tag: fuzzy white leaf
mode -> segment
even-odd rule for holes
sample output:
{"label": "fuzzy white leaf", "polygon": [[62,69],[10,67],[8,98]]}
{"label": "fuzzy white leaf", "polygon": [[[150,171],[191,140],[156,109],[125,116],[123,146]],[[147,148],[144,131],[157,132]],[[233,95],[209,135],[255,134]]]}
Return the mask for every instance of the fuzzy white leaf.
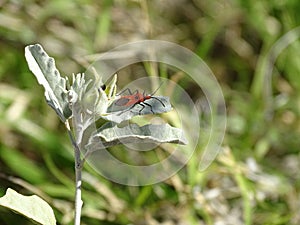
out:
{"label": "fuzzy white leaf", "polygon": [[172,127],[168,124],[161,124],[157,125],[149,124],[141,127],[136,124],[131,124],[124,127],[118,127],[118,124],[109,122],[100,128],[92,137],[89,144],[88,149],[93,148],[93,146],[97,146],[97,141],[102,143],[98,146],[103,146],[107,147],[116,145],[120,144],[133,143],[176,143],[186,145],[187,141],[182,130],[181,129]]}
{"label": "fuzzy white leaf", "polygon": [[25,196],[18,193],[12,189],[8,188],[6,193],[5,196],[1,197],[0,200],[0,205],[5,207],[18,213],[40,224],[45,225],[55,225],[56,221],[54,213],[52,209],[49,205],[47,205],[49,204],[39,197],[35,195],[29,196]]}
{"label": "fuzzy white leaf", "polygon": [[39,44],[30,45],[25,48],[25,57],[27,61],[29,68],[35,76],[40,84],[44,87],[45,91],[45,95],[47,103],[56,111],[60,118],[63,122],[71,116],[72,114],[68,104],[66,85],[66,80],[60,76],[59,72],[56,68],[54,59],[48,56],[47,54]]}

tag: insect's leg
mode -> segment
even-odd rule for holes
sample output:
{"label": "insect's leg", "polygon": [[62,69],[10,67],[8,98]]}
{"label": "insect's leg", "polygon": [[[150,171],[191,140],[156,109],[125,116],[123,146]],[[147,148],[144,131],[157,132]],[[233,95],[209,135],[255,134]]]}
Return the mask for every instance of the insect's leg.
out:
{"label": "insect's leg", "polygon": [[130,94],[128,95],[132,95],[132,93],[130,89],[128,88],[125,89],[119,93],[115,95],[119,95],[118,96],[126,92],[126,91]]}
{"label": "insect's leg", "polygon": [[133,104],[132,106],[127,109],[124,110],[117,114],[119,116],[124,113],[131,110],[133,108],[135,108],[133,107],[137,104]]}
{"label": "insect's leg", "polygon": [[145,102],[141,102],[140,104],[143,108],[139,111],[139,116],[140,114],[145,107],[146,106],[148,106],[149,107],[151,112],[153,113],[151,114],[155,114],[152,109],[152,106],[149,104]]}
{"label": "insect's leg", "polygon": [[131,94],[134,95],[138,94],[138,92],[140,91],[136,90]]}
{"label": "insect's leg", "polygon": [[142,109],[139,110],[139,115],[141,115],[141,113],[145,107],[144,103],[143,105],[144,102],[142,102],[138,104],[142,106]]}
{"label": "insect's leg", "polygon": [[115,95],[117,95],[117,96],[121,95],[127,91],[129,94],[130,95],[134,95],[138,93],[140,91],[136,90],[134,92],[130,92],[132,91],[128,88],[127,88],[125,89],[119,93]]}
{"label": "insect's leg", "polygon": [[163,106],[164,108],[165,106],[165,105],[162,101],[157,98],[152,96],[151,98],[152,98],[160,102]]}

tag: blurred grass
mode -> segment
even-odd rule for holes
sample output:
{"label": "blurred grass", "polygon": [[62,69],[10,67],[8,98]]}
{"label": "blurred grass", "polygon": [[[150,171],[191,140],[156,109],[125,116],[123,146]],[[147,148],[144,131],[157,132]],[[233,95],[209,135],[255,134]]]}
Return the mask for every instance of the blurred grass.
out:
{"label": "blurred grass", "polygon": [[[300,224],[299,208],[300,166],[299,146],[300,120],[299,40],[292,43],[279,54],[272,72],[272,78],[266,84],[264,65],[271,47],[283,34],[300,25],[300,3],[296,0],[274,1],[224,0],[202,1],[198,0],[132,1],[109,0],[101,1],[82,0],[78,1],[0,1],[0,160],[1,176],[0,191],[2,195],[7,187],[13,187],[23,193],[36,193],[44,197],[54,208],[60,224],[68,224],[72,221],[73,185],[74,177],[72,151],[63,127],[54,113],[45,103],[42,89],[28,69],[24,56],[24,47],[29,44],[40,43],[50,55],[55,58],[57,66],[63,75],[84,71],[87,64],[83,56],[106,51],[115,46],[132,41],[150,38],[172,41],[188,48],[197,53],[212,69],[221,85],[226,99],[228,118],[228,125],[224,143],[224,150],[206,171],[199,174],[197,154],[192,158],[187,166],[176,175],[163,183],[144,187],[127,187],[109,182],[97,174],[87,164],[86,169],[89,173],[84,176],[83,193],[84,203],[83,224],[279,224]],[[20,224],[21,218],[0,208],[0,224]],[[178,75],[174,76],[192,96],[200,96],[193,83]],[[268,99],[273,104],[268,104],[264,96],[268,84],[273,88]],[[159,74],[165,77],[171,76],[160,66]],[[266,107],[271,107],[272,117],[266,115]],[[148,74],[154,69],[145,63]],[[24,219],[21,224],[31,224]]]}

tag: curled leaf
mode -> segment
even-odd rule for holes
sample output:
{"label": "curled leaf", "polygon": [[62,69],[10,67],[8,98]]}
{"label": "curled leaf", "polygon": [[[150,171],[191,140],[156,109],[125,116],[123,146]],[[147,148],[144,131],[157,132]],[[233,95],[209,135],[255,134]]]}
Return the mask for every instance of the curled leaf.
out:
{"label": "curled leaf", "polygon": [[[101,142],[101,146],[106,147],[112,146],[120,144],[133,143],[170,143],[187,144],[187,141],[182,130],[177,128],[172,127],[168,124],[161,124],[157,125],[149,124],[141,127],[136,124],[130,124],[124,127],[119,127],[118,124],[109,122],[96,131],[92,137],[89,144],[88,148],[93,148],[93,143]],[[96,150],[95,148],[91,150]]]}
{"label": "curled leaf", "polygon": [[68,100],[68,93],[66,89],[66,80],[60,76],[59,72],[55,66],[55,62],[53,58],[49,57],[40,44],[36,44],[34,45],[30,45],[25,48],[25,57],[27,61],[29,68],[35,76],[40,84],[44,87],[45,91],[45,95],[47,103],[54,109],[59,116],[64,123],[72,114],[72,113],[69,107]]}

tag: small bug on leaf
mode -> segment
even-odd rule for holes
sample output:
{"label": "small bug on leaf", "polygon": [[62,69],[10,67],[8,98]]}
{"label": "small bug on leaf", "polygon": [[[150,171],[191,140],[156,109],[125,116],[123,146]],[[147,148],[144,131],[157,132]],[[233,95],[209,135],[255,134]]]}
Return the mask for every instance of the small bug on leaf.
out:
{"label": "small bug on leaf", "polygon": [[146,106],[148,106],[153,114],[155,114],[153,111],[151,104],[144,102],[152,98],[153,99],[154,99],[161,103],[162,106],[165,107],[165,105],[161,100],[156,97],[152,96],[156,93],[163,83],[160,84],[160,85],[152,94],[146,95],[145,92],[141,93],[137,90],[133,92],[128,88],[121,92],[119,95],[127,91],[128,91],[129,95],[126,95],[122,96],[117,100],[114,103],[116,106],[129,107],[129,108],[121,112],[120,113],[119,115],[134,108],[136,105],[140,105],[143,107],[139,110],[139,114],[140,116],[142,112]]}
{"label": "small bug on leaf", "polygon": [[105,84],[101,85],[98,89],[99,93],[101,91],[99,89],[101,88],[104,92],[106,89],[106,85]]}
{"label": "small bug on leaf", "polygon": [[99,87],[103,90],[106,90],[106,85],[104,84]]}

